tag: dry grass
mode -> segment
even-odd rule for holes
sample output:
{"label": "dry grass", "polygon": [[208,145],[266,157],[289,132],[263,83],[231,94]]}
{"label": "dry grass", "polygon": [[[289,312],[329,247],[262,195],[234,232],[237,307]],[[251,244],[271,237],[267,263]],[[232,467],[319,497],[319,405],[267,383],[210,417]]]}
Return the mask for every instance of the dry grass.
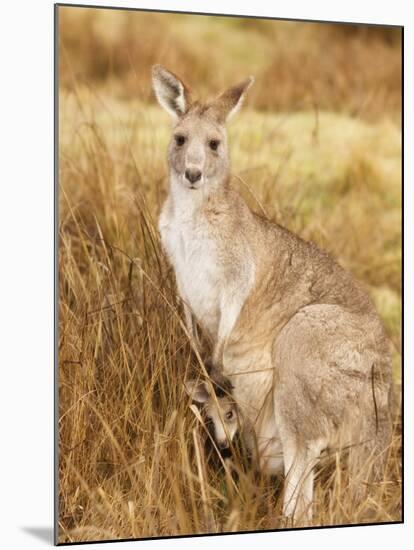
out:
{"label": "dry grass", "polygon": [[214,93],[230,81],[245,78],[246,74],[255,74],[258,83],[249,95],[256,109],[271,111],[308,110],[317,104],[320,109],[338,111],[372,120],[388,115],[399,119],[401,108],[401,30],[397,28],[340,24],[303,23],[288,21],[278,21],[171,14],[66,8],[60,8],[60,46],[61,50],[60,81],[68,88],[79,82],[112,88],[112,95],[130,99],[139,97],[146,101],[153,100],[148,74],[152,64],[159,62],[173,69],[186,80],[197,84],[197,91]]}
{"label": "dry grass", "polygon": [[[81,15],[77,20],[77,39],[65,49],[72,61],[62,68],[60,100],[59,347],[59,542],[282,528],[280,485],[264,477],[256,477],[236,451],[237,481],[228,476],[219,459],[208,461],[204,453],[203,432],[190,405],[181,380],[200,368],[188,345],[172,273],[161,251],[156,225],[157,214],[167,191],[165,151],[169,130],[167,117],[148,100],[148,64],[158,60],[158,42],[145,39],[146,62],[138,68],[139,78],[131,77],[130,65],[122,66],[121,55],[114,57],[110,76],[106,76],[105,54],[93,62],[83,54],[102,34],[94,17]],[[394,371],[397,387],[400,379],[401,294],[401,147],[396,104],[391,102],[381,117],[374,108],[375,122],[349,115],[351,104],[344,99],[337,113],[311,110],[288,114],[262,113],[260,90],[229,130],[234,171],[244,182],[234,181],[254,209],[260,203],[269,216],[333,252],[369,288],[394,344]],[[356,506],[348,490],[346,466],[340,455],[325,461],[316,483],[315,525],[329,525],[400,520],[401,514],[401,445],[398,417],[384,481],[371,489],[368,498]],[[206,84],[210,67],[201,68],[200,54],[210,39],[206,24],[204,41],[192,51],[184,35],[181,46],[193,56],[183,58],[181,49],[164,53],[186,73]],[[256,33],[264,45],[269,35],[247,22],[220,21],[219,25],[234,32],[236,43],[244,33]],[[236,61],[217,71],[215,83],[229,82],[245,61]],[[62,18],[62,38],[73,36],[73,21]],[[397,49],[394,37],[389,44],[380,34],[374,39],[385,48]],[[141,83],[136,99],[131,99],[133,83]],[[118,51],[104,40],[101,44],[103,51]],[[355,34],[361,44],[368,41],[361,31]],[[229,41],[213,27],[219,40]],[[121,33],[126,41],[135,33]],[[125,96],[116,93],[125,87]],[[96,27],[96,37],[88,33]]]}

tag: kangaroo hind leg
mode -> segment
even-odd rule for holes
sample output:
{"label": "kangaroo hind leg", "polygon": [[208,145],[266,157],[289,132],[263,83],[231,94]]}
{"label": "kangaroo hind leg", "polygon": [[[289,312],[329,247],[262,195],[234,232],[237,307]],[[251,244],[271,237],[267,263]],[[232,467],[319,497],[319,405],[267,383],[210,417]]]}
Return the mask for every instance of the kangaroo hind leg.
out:
{"label": "kangaroo hind leg", "polygon": [[312,519],[313,488],[314,482],[314,469],[321,452],[325,445],[319,441],[314,441],[303,443],[299,443],[295,437],[288,437],[283,442],[283,446],[285,473],[285,484],[283,508],[283,513],[286,518],[295,524],[308,525]]}

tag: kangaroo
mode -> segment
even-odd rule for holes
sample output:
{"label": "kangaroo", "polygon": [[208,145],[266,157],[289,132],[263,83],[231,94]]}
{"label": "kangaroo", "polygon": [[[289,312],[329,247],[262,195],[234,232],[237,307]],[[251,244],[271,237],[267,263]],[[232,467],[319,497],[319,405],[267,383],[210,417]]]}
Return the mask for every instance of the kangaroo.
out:
{"label": "kangaroo", "polygon": [[204,380],[192,379],[187,380],[184,385],[187,392],[194,402],[202,406],[205,419],[212,427],[212,436],[217,446],[220,451],[227,451],[241,423],[239,411],[232,394],[233,387],[229,379],[219,374],[215,375],[210,370],[209,375],[209,381]]}
{"label": "kangaroo", "polygon": [[327,253],[276,223],[272,223],[252,211],[231,184],[230,160],[226,135],[226,122],[236,113],[253,81],[250,77],[206,102],[197,101],[188,87],[176,75],[157,64],[152,73],[154,91],[159,103],[173,118],[173,131],[168,149],[169,193],[159,217],[159,229],[166,254],[174,269],[178,291],[183,303],[186,325],[193,345],[199,345],[195,328],[197,324],[213,344],[213,362],[232,383],[234,397],[244,418],[254,428],[260,466],[263,470],[273,473],[283,472],[285,477],[283,513],[294,522],[310,522],[312,517],[313,471],[322,451],[331,445],[348,446],[351,477],[360,490],[372,478],[381,479],[391,435],[392,372],[389,345],[382,322],[364,288]]}

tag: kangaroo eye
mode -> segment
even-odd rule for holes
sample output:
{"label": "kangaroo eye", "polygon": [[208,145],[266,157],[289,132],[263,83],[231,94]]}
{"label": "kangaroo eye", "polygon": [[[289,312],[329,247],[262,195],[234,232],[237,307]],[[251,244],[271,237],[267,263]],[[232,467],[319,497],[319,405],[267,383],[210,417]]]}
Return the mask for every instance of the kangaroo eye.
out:
{"label": "kangaroo eye", "polygon": [[214,151],[216,151],[217,150],[220,143],[219,140],[210,140],[209,143],[209,147]]}
{"label": "kangaroo eye", "polygon": [[228,411],[225,416],[227,420],[231,420],[233,417],[233,411]]}
{"label": "kangaroo eye", "polygon": [[185,136],[181,135],[175,135],[174,138],[177,146],[181,146],[185,143],[186,139]]}

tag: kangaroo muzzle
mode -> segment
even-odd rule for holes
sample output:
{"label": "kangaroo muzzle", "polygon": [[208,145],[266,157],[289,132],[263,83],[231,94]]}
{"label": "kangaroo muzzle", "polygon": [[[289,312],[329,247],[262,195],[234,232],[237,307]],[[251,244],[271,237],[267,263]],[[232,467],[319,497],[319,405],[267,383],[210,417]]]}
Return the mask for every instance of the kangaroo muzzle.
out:
{"label": "kangaroo muzzle", "polygon": [[229,448],[229,443],[227,439],[225,440],[217,441],[217,445],[220,450],[225,450]]}
{"label": "kangaroo muzzle", "polygon": [[198,168],[187,168],[185,171],[185,178],[192,184],[193,184],[197,182],[201,179],[202,173]]}

